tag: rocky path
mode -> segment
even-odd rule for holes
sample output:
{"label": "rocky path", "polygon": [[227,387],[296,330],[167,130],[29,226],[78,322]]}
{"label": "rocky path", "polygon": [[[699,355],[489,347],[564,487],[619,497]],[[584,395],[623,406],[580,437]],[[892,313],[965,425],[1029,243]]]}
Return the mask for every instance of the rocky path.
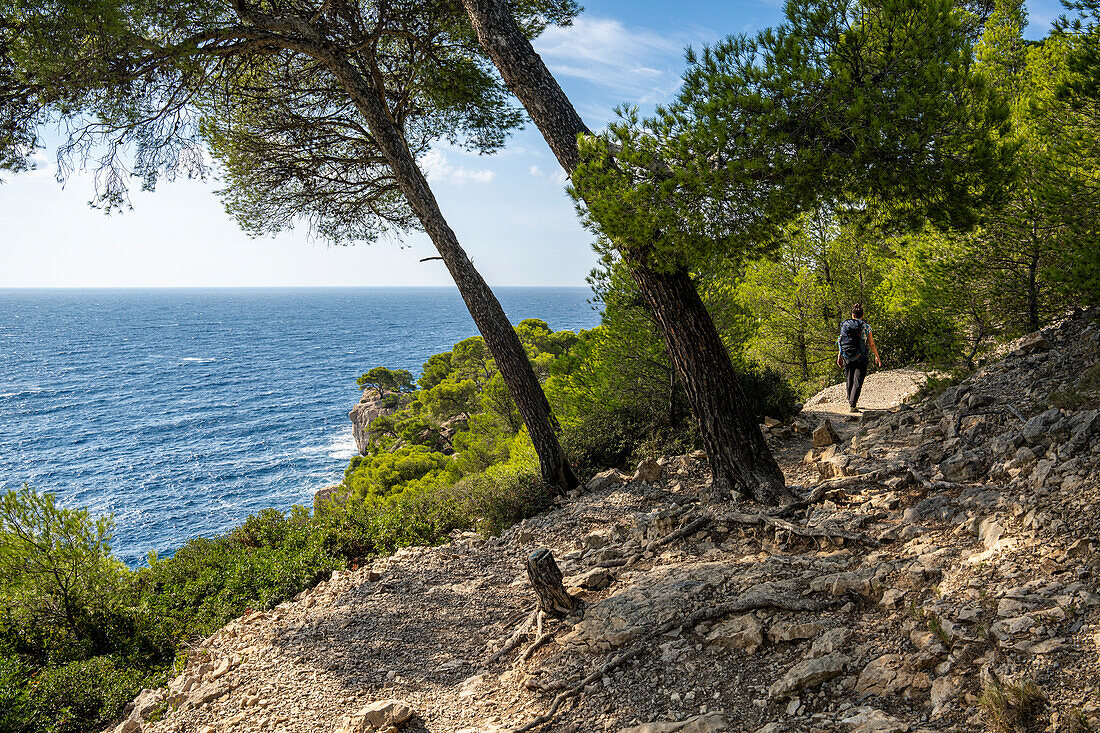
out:
{"label": "rocky path", "polygon": [[[817,488],[814,503],[782,512],[742,503],[699,503],[708,472],[702,455],[664,457],[628,476],[606,471],[554,509],[488,540],[468,534],[441,548],[409,548],[369,568],[339,573],[294,601],[236,620],[193,649],[188,666],[166,689],[145,692],[118,731],[160,733],[427,731],[436,733],[517,731],[553,710],[540,731],[639,733],[850,731],[857,733],[981,730],[998,714],[1008,730],[1082,731],[1099,728],[1100,552],[1095,539],[1100,495],[1100,373],[1089,377],[1100,358],[1100,311],[1079,314],[934,399],[910,406],[896,400],[908,388],[896,372],[867,397],[889,401],[889,410],[863,414],[832,446],[811,446],[820,403],[790,425],[769,425],[766,432],[791,484]],[[539,546],[553,549],[572,591],[585,601],[583,616],[529,623],[533,599],[522,565],[526,556]]]}

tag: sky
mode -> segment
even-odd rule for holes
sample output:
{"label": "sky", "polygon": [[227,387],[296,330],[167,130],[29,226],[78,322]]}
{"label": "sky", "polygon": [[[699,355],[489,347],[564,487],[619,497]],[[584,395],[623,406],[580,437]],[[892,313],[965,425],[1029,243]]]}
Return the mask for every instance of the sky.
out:
{"label": "sky", "polygon": [[[78,172],[59,184],[51,151],[41,152],[36,170],[4,177],[0,190],[0,288],[26,287],[432,286],[452,284],[441,261],[418,261],[436,254],[423,233],[397,234],[378,242],[334,247],[311,237],[305,225],[273,237],[252,238],[242,233],[218,200],[218,180],[161,182],[154,193],[131,191],[132,210],[109,216],[87,205],[93,194],[92,172]],[[482,275],[493,286],[582,286],[595,261],[591,234],[582,228],[565,189],[565,177],[537,131],[528,125],[494,156],[479,156],[444,147],[433,150],[422,162],[444,214]],[[535,45],[590,128],[598,129],[611,119],[613,107],[626,103],[647,109],[672,97],[678,86],[685,49],[776,24],[782,16],[781,0],[591,0],[571,28],[549,28]],[[1032,0],[1027,37],[1041,38],[1062,10],[1058,0]]]}

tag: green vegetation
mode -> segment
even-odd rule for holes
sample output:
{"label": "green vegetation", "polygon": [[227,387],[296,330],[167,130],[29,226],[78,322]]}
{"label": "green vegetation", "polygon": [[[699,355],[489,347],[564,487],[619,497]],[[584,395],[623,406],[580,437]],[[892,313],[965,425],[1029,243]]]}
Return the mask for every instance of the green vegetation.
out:
{"label": "green vegetation", "polygon": [[[541,319],[524,320],[514,330],[486,320],[493,343],[474,336],[427,360],[416,379],[410,371],[375,365],[356,380],[390,411],[369,425],[370,447],[350,462],[334,499],[315,509],[263,510],[226,535],[193,539],[173,555],[132,571],[110,556],[111,524],[24,488],[0,501],[0,728],[18,733],[96,731],[106,726],[140,687],[163,683],[180,647],[249,609],[271,608],[341,569],[409,546],[442,543],[457,529],[493,533],[544,509],[573,478],[661,453],[682,453],[707,443],[712,457],[735,446],[763,416],[790,417],[797,398],[837,380],[834,339],[853,301],[863,302],[886,366],[938,365],[921,396],[934,396],[963,378],[995,344],[1038,328],[1100,293],[1100,263],[1095,245],[1100,214],[1100,0],[1069,4],[1081,17],[1059,23],[1047,40],[1026,43],[1021,1],[996,0],[979,17],[946,0],[849,3],[796,0],[782,28],[690,53],[684,88],[646,120],[630,109],[600,137],[582,137],[573,183],[603,259],[590,278],[603,321],[589,332],[552,331]],[[224,52],[186,40],[223,22],[194,9],[92,3],[61,2],[53,13],[31,8],[0,26],[0,166],[24,167],[46,116],[99,118],[115,144],[136,141],[140,173],[151,186],[159,175],[202,171],[201,143],[226,167],[226,203],[246,228],[265,233],[306,217],[316,233],[340,242],[413,227],[415,205],[390,180],[442,137],[490,152],[519,119],[456,7],[425,8],[380,31],[401,53],[379,98],[400,113],[362,121],[365,85],[332,80],[357,68],[332,55],[307,64],[282,34],[243,38],[227,63],[242,73],[222,75]],[[981,700],[993,724],[1007,730],[1037,710],[1043,696],[1031,685],[994,684]],[[706,372],[713,401],[695,400],[723,418],[722,440],[701,435],[684,388]],[[1092,367],[1050,401],[1071,410],[1100,402],[1100,367]],[[529,34],[573,16],[572,2],[522,2]],[[113,208],[125,200],[120,181],[107,175],[99,202]],[[428,58],[416,56],[417,17],[431,26]],[[115,64],[111,40],[122,34],[131,64]],[[554,425],[543,432],[537,451],[526,426]],[[298,141],[272,150],[272,138]],[[491,302],[487,289],[470,299]]]}

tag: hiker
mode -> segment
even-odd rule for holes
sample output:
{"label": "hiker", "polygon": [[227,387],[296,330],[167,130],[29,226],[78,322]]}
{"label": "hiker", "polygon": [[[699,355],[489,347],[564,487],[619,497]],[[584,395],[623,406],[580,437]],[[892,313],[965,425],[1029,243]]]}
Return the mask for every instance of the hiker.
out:
{"label": "hiker", "polygon": [[874,356],[876,365],[881,368],[881,361],[873,338],[871,326],[863,320],[863,308],[861,303],[855,303],[852,309],[852,318],[842,322],[840,326],[840,335],[837,341],[838,349],[837,365],[843,367],[846,373],[847,394],[851,413],[859,412],[857,405],[868,366],[868,348]]}

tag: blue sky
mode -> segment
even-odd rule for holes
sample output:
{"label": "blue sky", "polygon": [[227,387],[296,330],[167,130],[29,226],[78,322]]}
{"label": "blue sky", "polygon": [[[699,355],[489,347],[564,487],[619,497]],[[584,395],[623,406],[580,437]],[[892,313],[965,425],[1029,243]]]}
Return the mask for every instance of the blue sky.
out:
{"label": "blue sky", "polygon": [[[108,217],[86,205],[92,194],[91,174],[76,174],[62,187],[55,179],[49,151],[35,171],[6,178],[0,189],[0,287],[117,287],[447,285],[451,283],[440,262],[419,263],[419,259],[436,254],[425,236],[416,232],[369,244],[333,248],[310,238],[304,226],[276,237],[251,239],[240,232],[214,195],[217,181],[181,181],[161,184],[155,194],[132,192],[133,211]],[[538,134],[530,129],[517,133],[502,152],[489,158],[440,147],[423,162],[444,213],[478,268],[492,285],[581,285],[596,260],[590,248],[591,235],[580,227],[558,166]],[[646,107],[668,99],[677,87],[684,48],[775,24],[781,17],[782,2],[761,0],[705,1],[592,0],[571,29],[551,29],[535,44],[590,127],[597,128],[609,119],[613,107],[624,102]],[[1031,1],[1028,37],[1040,38],[1062,9],[1057,0]]]}

